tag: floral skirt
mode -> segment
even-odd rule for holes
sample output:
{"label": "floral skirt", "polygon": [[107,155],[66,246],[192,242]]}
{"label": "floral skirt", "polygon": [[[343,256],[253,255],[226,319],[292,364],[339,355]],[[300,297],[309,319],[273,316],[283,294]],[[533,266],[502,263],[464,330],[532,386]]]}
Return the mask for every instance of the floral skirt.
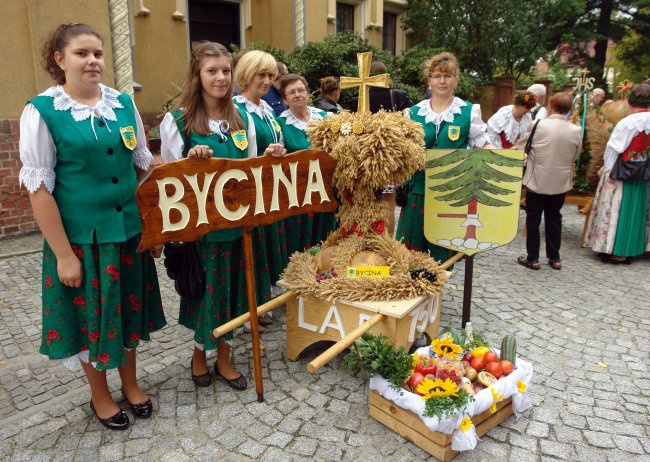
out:
{"label": "floral skirt", "polygon": [[302,252],[308,248],[319,244],[326,239],[330,232],[336,228],[336,222],[334,212],[326,212],[322,213],[308,213],[290,217],[285,220],[287,251],[289,257],[295,252]]}
{"label": "floral skirt", "polygon": [[150,333],[164,327],[166,323],[161,300],[155,264],[148,252],[138,253],[139,235],[123,243],[95,244],[73,244],[72,249],[83,264],[83,281],[80,288],[66,287],[59,281],[56,256],[46,241],[43,250],[42,292],[43,310],[42,343],[39,351],[51,359],[62,359],[65,365],[71,368],[80,360],[91,363],[98,370],[113,369],[126,363],[125,349],[135,348],[141,340],[150,340]]}
{"label": "floral skirt", "polygon": [[605,172],[601,177],[598,184],[591,210],[587,232],[584,245],[599,253],[612,254],[616,238],[616,234],[621,206],[623,183],[617,180],[613,180],[609,178],[609,172]]}
{"label": "floral skirt", "polygon": [[[199,245],[201,255],[206,272],[206,289],[204,295],[190,299],[181,298],[179,320],[180,324],[194,331],[195,346],[205,350],[217,349],[219,341],[211,332],[216,328],[242,314],[248,312],[248,300],[246,287],[244,253],[241,238],[234,241],[209,243],[200,240]],[[253,230],[253,251],[257,306],[269,301],[271,297],[268,265],[265,260],[264,245],[259,227]],[[231,332],[225,335],[225,340],[230,341],[233,336]]]}
{"label": "floral skirt", "polygon": [[263,231],[261,235],[265,245],[266,257],[269,267],[269,272],[271,283],[274,284],[280,279],[280,275],[284,272],[288,263],[287,244],[287,237],[285,231],[285,218],[269,225],[263,227]]}
{"label": "floral skirt", "polygon": [[[401,210],[396,232],[396,236],[397,240],[402,240],[405,246],[411,250],[423,252],[428,252],[440,264],[452,256],[454,252],[448,249],[429,243],[424,236],[424,196],[422,195],[409,192],[405,206]],[[447,269],[453,269],[453,266]]]}

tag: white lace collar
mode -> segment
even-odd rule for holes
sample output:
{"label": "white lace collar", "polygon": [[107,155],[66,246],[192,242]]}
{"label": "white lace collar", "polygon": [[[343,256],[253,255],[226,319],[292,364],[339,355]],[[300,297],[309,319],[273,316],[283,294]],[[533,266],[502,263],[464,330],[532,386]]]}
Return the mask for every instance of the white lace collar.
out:
{"label": "white lace collar", "polygon": [[298,118],[288,109],[283,112],[280,116],[286,119],[286,125],[292,125],[301,130],[304,131],[308,128],[310,122],[324,120],[320,110],[314,107],[308,106],[310,117],[308,122],[304,122],[304,121]]}
{"label": "white lace collar", "polygon": [[113,121],[118,120],[113,109],[120,108],[124,108],[117,98],[121,94],[116,90],[99,83],[101,94],[101,98],[94,107],[82,104],[73,99],[64,89],[61,85],[51,87],[39,96],[47,96],[53,98],[53,106],[55,110],[62,111],[66,111],[70,110],[73,119],[78,122],[88,119],[92,115]]}
{"label": "white lace collar", "polygon": [[450,123],[454,121],[454,116],[461,113],[461,108],[467,105],[467,103],[458,97],[454,97],[450,106],[442,113],[437,113],[432,110],[429,99],[424,100],[417,104],[418,110],[417,116],[425,116],[425,123],[432,123],[438,127],[443,121]]}
{"label": "white lace collar", "polygon": [[236,102],[245,104],[246,111],[250,113],[254,113],[263,119],[266,116],[273,118],[274,114],[273,109],[262,99],[260,99],[260,105],[255,104],[242,95],[237,95],[232,99]]}
{"label": "white lace collar", "polygon": [[525,135],[525,131],[532,121],[532,116],[528,113],[524,114],[519,122],[516,121],[512,113],[513,105],[508,105],[499,109],[496,114],[492,117],[494,126],[497,133],[503,132],[507,140],[512,144]]}

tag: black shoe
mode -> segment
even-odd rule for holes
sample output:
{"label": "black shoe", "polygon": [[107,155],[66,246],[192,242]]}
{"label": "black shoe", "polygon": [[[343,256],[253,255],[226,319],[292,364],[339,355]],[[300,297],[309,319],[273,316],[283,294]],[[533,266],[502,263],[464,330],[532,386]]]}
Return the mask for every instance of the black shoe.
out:
{"label": "black shoe", "polygon": [[193,357],[191,361],[191,367],[190,365],[192,379],[196,386],[201,387],[208,387],[212,384],[212,379],[210,373],[208,372],[202,375],[194,375],[192,371],[193,363]]}
{"label": "black shoe", "polygon": [[519,256],[517,260],[518,264],[519,264],[533,270],[539,270],[541,266],[540,265],[538,260],[534,260],[534,261],[530,260],[525,256]]}
{"label": "black shoe", "polygon": [[125,399],[128,403],[135,417],[146,419],[151,417],[153,409],[152,407],[152,403],[150,399],[148,399],[144,402],[135,404],[131,403],[126,396],[122,388],[122,393]]}
{"label": "black shoe", "polygon": [[98,416],[92,400],[91,399],[90,407],[93,412],[101,424],[108,428],[112,430],[125,430],[129,428],[130,422],[128,416],[121,410],[117,413],[111,417],[107,419],[103,419]]}
{"label": "black shoe", "polygon": [[217,363],[215,361],[214,369],[216,377],[224,380],[228,386],[236,390],[241,391],[247,389],[247,380],[244,376],[240,374],[240,376],[233,379],[227,379],[221,375],[218,369]]}
{"label": "black shoe", "polygon": [[631,259],[629,258],[625,258],[624,260],[620,260],[612,258],[612,256],[607,254],[603,254],[600,258],[603,263],[605,263],[617,265],[630,265],[631,263]]}

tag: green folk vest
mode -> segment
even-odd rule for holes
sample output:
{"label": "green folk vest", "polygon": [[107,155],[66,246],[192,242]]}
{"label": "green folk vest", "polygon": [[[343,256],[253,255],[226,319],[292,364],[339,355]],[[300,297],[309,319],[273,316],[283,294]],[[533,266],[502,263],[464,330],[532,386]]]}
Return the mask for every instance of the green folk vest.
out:
{"label": "green folk vest", "polygon": [[[287,124],[287,121],[285,117],[278,117],[277,119],[281,127],[284,139],[285,147],[288,153],[290,153],[305,149],[309,149],[312,144],[308,141],[306,132],[293,125]],[[323,111],[319,112],[324,119],[327,113]]]}
{"label": "green folk vest", "polygon": [[[141,233],[141,223],[135,196],[138,183],[133,158],[133,152],[125,146],[119,128],[132,127],[134,136],[138,135],[133,103],[128,95],[120,94],[118,99],[124,108],[113,108],[118,120],[114,121],[100,118],[90,118],[77,122],[73,119],[70,110],[62,111],[53,109],[53,97],[41,95],[29,100],[36,108],[48,127],[55,145],[57,162],[54,170],[56,178],[53,194],[59,208],[64,228],[68,238],[73,243],[82,244],[123,242]],[[92,127],[97,135],[96,140]]]}
{"label": "green folk vest", "polygon": [[[464,149],[468,147],[471,118],[472,103],[468,103],[461,107],[461,113],[455,115],[453,123],[442,121],[436,138],[436,125],[432,123],[425,123],[425,117],[417,114],[419,107],[415,106],[411,107],[410,112],[410,119],[421,124],[424,130],[425,134],[424,140],[426,149]],[[424,195],[424,187],[425,171],[417,171],[409,181],[408,185],[412,192],[420,195]],[[460,133],[457,139],[452,141],[449,137],[449,133],[455,133],[456,127],[460,127]]]}
{"label": "green folk vest", "polygon": [[[269,145],[280,142],[281,129],[277,121],[273,116],[262,119],[258,114],[251,112],[250,114],[255,126],[257,151],[257,156],[262,156]],[[234,102],[242,112],[247,113],[245,104],[234,100]],[[247,119],[244,115],[244,120],[248,120]],[[273,132],[275,132],[275,138],[273,133]]]}
{"label": "green folk vest", "polygon": [[[224,133],[226,138],[225,140],[218,134],[203,135],[195,132],[190,133],[191,143],[188,143],[187,136],[183,126],[182,112],[177,110],[172,112],[185,147],[183,157],[187,157],[187,151],[192,147],[198,145],[206,145],[213,150],[213,157],[217,158],[240,159],[245,159],[248,155],[247,142],[248,144],[247,131],[248,119],[245,111],[239,109],[240,116],[242,117],[245,126],[243,136],[246,141],[246,146],[242,149],[238,148],[233,140],[232,133]],[[241,238],[242,234],[241,229],[221,229],[223,230],[212,231],[206,234],[205,238],[207,242],[229,242]]]}

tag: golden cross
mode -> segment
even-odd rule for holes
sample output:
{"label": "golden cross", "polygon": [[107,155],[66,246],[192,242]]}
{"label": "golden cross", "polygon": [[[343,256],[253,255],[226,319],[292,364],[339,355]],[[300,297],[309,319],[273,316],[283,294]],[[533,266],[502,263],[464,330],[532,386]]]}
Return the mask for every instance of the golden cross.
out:
{"label": "golden cross", "polygon": [[619,99],[621,100],[625,100],[627,92],[632,88],[631,83],[628,79],[626,79],[622,82],[623,83],[615,88],[620,91],[619,92]]}
{"label": "golden cross", "polygon": [[357,112],[370,112],[369,99],[369,90],[371,86],[388,88],[390,84],[390,78],[389,74],[382,74],[369,77],[372,52],[357,53],[359,72],[359,77],[341,77],[340,82],[341,89],[346,89],[359,87],[359,92]]}

